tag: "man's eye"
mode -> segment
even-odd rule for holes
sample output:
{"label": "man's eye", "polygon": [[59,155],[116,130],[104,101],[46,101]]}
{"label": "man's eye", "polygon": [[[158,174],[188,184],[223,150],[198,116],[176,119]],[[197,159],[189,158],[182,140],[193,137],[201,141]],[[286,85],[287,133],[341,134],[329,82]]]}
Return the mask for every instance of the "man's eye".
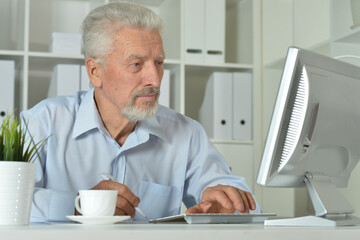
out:
{"label": "man's eye", "polygon": [[157,64],[159,65],[163,65],[164,62],[162,61],[158,61]]}
{"label": "man's eye", "polygon": [[137,67],[140,66],[140,63],[133,63],[133,66]]}

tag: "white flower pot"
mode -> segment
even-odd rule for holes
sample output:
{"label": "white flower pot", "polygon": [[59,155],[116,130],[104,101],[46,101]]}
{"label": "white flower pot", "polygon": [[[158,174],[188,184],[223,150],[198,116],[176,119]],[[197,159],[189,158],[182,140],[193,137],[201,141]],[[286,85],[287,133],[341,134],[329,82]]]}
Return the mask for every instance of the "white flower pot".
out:
{"label": "white flower pot", "polygon": [[4,161],[0,161],[0,225],[29,225],[30,214],[33,197],[35,178],[35,163]]}

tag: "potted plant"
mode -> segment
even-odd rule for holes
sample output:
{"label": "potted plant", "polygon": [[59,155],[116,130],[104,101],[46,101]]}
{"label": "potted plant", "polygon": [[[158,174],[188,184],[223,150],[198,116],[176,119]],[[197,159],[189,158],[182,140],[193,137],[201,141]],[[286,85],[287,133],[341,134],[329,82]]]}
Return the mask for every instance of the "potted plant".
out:
{"label": "potted plant", "polygon": [[46,139],[43,140],[35,144],[32,138],[26,138],[26,132],[27,124],[23,124],[12,114],[8,113],[0,127],[0,204],[0,225],[26,225],[29,223],[30,213],[32,203],[35,180],[35,165],[32,161],[37,154],[37,150],[45,144]]}

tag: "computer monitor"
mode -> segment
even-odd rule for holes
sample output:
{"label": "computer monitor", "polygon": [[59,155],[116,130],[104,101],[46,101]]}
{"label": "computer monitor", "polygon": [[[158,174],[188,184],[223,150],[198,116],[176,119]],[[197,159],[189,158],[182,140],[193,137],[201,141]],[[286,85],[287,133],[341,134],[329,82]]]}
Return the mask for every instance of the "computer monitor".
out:
{"label": "computer monitor", "polygon": [[307,187],[315,210],[315,216],[309,216],[297,218],[269,220],[264,223],[267,225],[292,226],[333,226],[358,224],[360,220],[350,214],[355,211],[343,196],[338,188],[347,186],[351,173],[360,159],[360,68],[345,62],[291,46],[288,51],[277,97],[258,173],[257,183],[264,186],[277,187]]}

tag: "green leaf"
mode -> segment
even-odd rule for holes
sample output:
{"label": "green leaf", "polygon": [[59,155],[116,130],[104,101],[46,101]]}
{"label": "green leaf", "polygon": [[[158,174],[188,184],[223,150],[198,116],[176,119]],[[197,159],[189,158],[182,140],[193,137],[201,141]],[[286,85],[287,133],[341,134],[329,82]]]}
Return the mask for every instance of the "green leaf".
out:
{"label": "green leaf", "polygon": [[32,161],[39,151],[43,148],[47,141],[50,136],[47,138],[35,143],[32,136],[27,142],[26,136],[26,132],[28,129],[28,123],[22,124],[21,120],[18,120],[14,115],[14,113],[10,114],[8,113],[0,127],[0,161],[17,161],[28,162]]}

